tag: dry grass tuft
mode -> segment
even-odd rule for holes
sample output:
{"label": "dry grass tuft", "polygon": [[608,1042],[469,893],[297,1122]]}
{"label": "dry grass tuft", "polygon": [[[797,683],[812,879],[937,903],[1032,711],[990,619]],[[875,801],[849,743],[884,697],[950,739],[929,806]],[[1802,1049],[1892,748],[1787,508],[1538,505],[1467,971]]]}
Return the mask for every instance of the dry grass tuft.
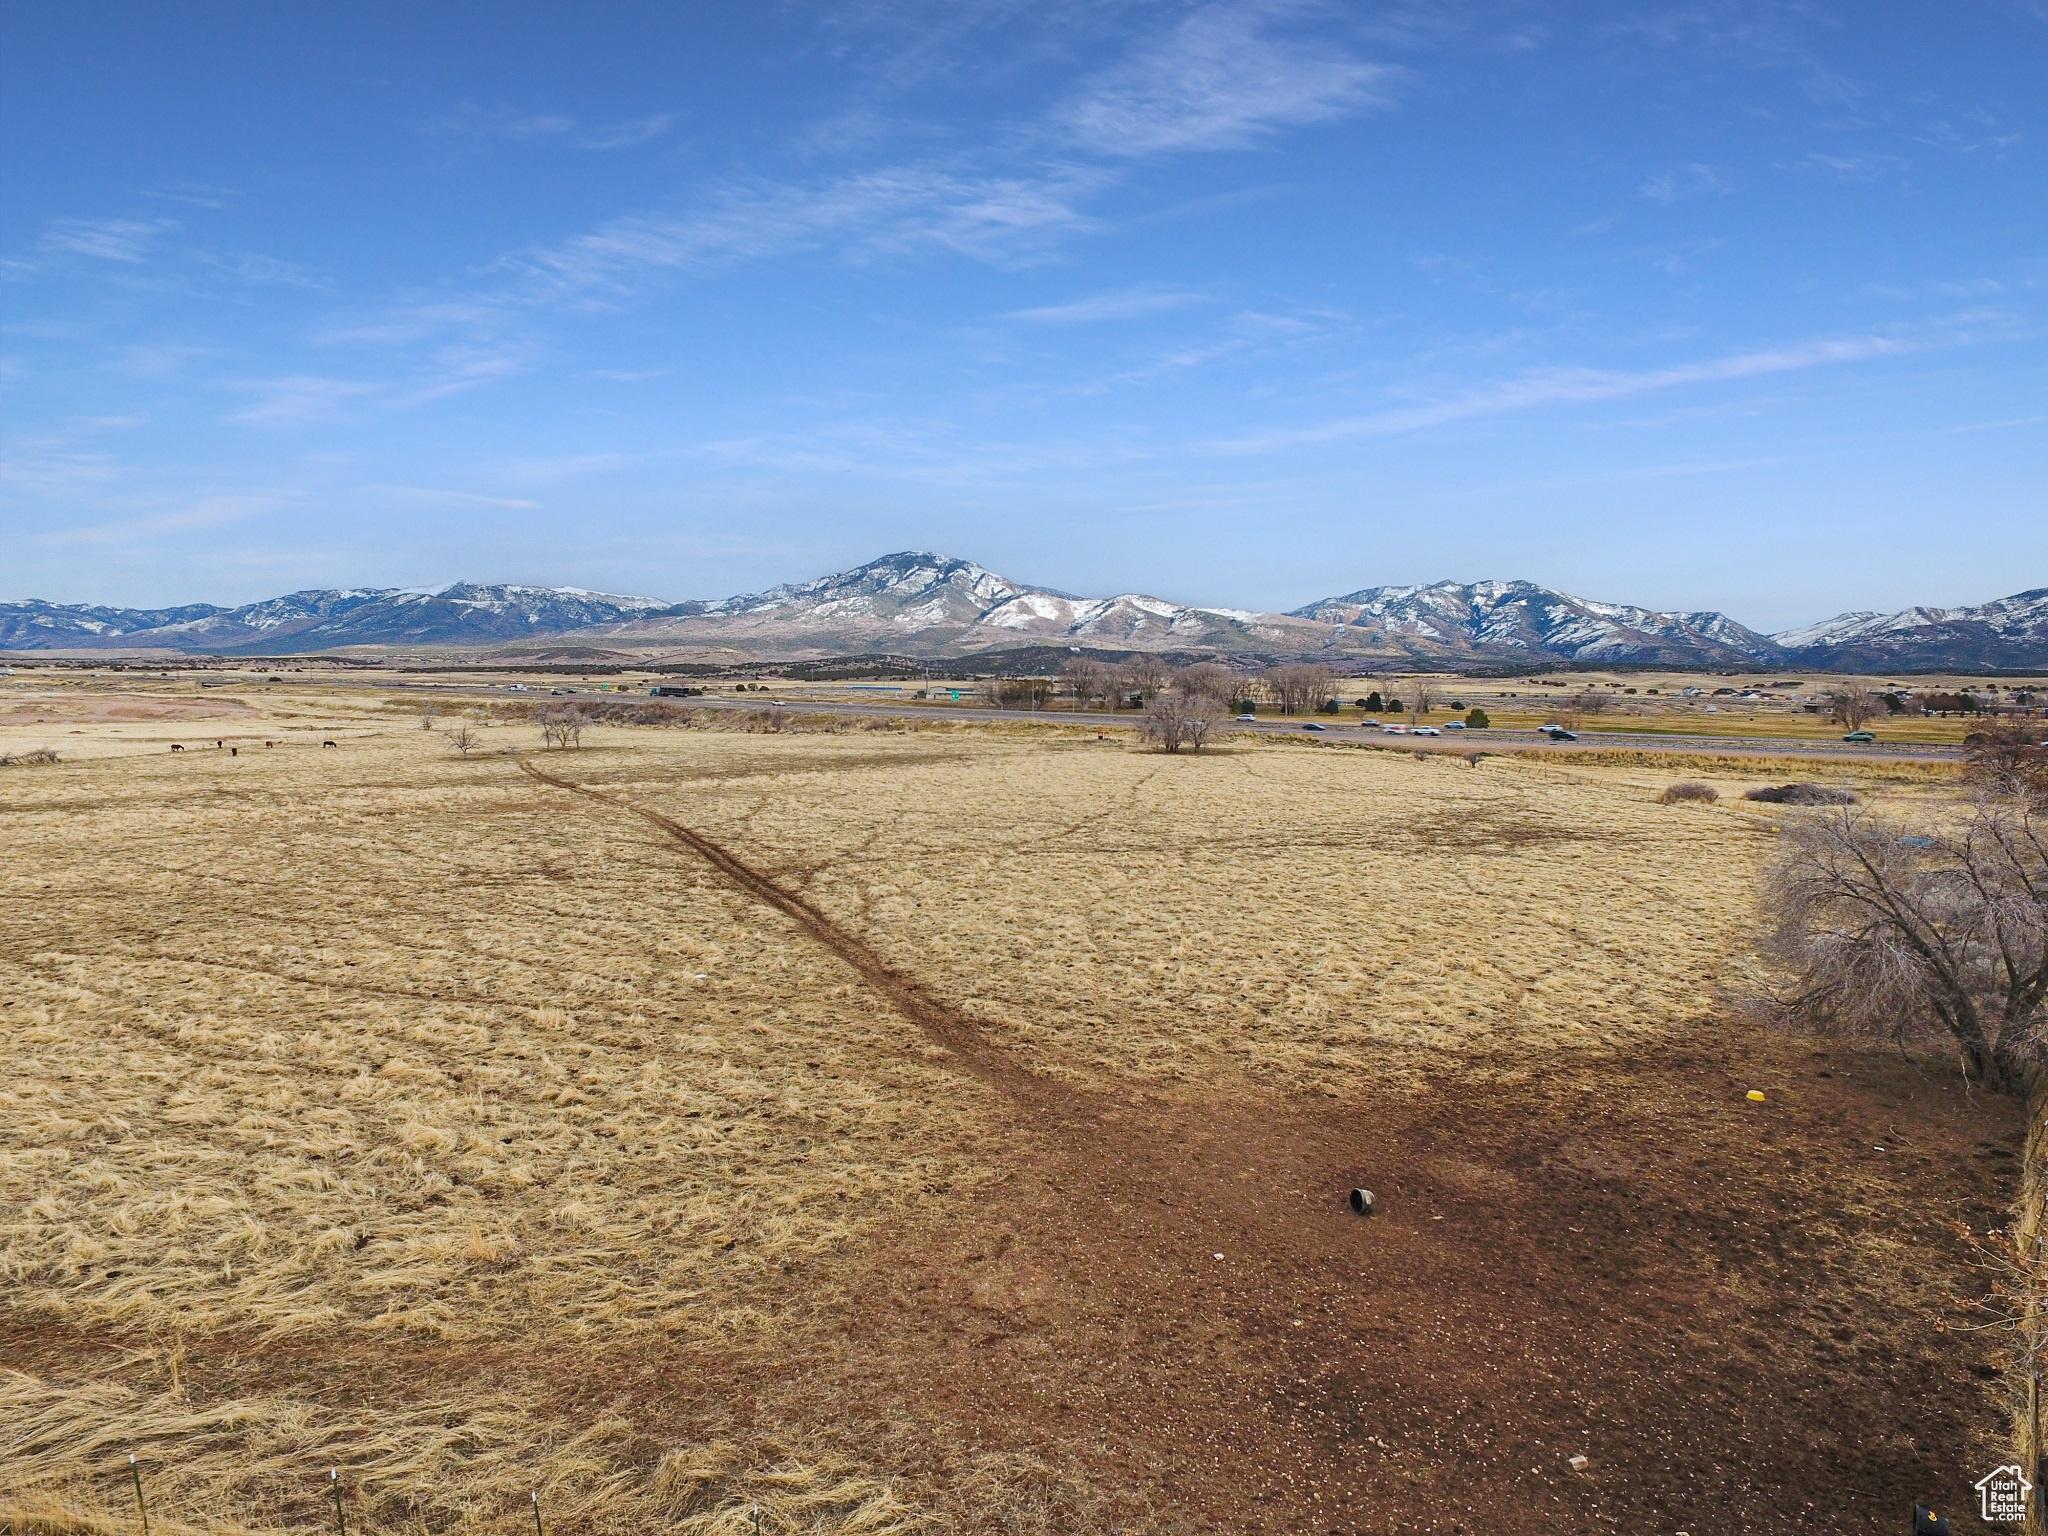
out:
{"label": "dry grass tuft", "polygon": [[763,1531],[899,1536],[931,1525],[885,1482],[843,1463],[778,1458],[760,1467],[723,1442],[666,1454],[651,1471],[630,1465],[637,1437],[629,1421],[611,1416],[581,1427],[540,1423],[508,1406],[433,1403],[368,1419],[332,1413],[307,1400],[260,1396],[195,1406],[172,1394],[147,1394],[106,1384],[63,1389],[16,1371],[0,1375],[0,1458],[11,1478],[0,1498],[0,1529],[57,1534],[133,1530],[134,1504],[125,1458],[138,1457],[154,1529],[168,1532],[271,1532],[325,1523],[330,1509],[327,1468],[341,1468],[346,1511],[374,1528],[462,1533],[500,1531],[523,1516],[535,1493],[550,1527],[602,1533],[665,1529],[702,1536],[753,1531],[755,1509]]}
{"label": "dry grass tuft", "polygon": [[1683,781],[1670,785],[1657,796],[1659,804],[1701,803],[1711,804],[1719,801],[1719,792],[1710,785],[1694,781]]}

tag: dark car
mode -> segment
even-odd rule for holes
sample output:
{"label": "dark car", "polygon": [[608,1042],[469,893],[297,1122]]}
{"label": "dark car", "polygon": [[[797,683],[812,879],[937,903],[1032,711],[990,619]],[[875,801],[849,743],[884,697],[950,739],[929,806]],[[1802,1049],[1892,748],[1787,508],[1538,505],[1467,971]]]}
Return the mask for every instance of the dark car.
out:
{"label": "dark car", "polygon": [[1303,723],[1301,729],[1308,731],[1322,732],[1328,729],[1324,725],[1314,722]]}
{"label": "dark car", "polygon": [[1874,742],[1876,738],[1873,733],[1866,730],[1857,730],[1845,734],[1842,739],[1844,742],[1859,743],[1867,743]]}
{"label": "dark car", "polygon": [[1580,738],[1575,732],[1560,728],[1545,733],[1552,742],[1570,741],[1576,741]]}

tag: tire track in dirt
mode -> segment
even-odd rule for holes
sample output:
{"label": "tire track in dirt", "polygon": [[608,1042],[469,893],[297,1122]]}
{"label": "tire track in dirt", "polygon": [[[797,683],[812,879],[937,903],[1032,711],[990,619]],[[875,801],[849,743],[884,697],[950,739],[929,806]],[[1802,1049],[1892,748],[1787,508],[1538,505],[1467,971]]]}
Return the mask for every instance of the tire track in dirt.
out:
{"label": "tire track in dirt", "polygon": [[[1884,1212],[1885,1240],[1944,1253],[1940,1212],[1987,1199],[1966,1147],[2004,1122],[1944,1099],[1935,1073],[1874,1059],[1824,1083],[1798,1044],[1733,1030],[1644,1062],[1547,1061],[1519,1086],[1444,1072],[1428,1094],[1361,1086],[1337,1101],[1305,1100],[1220,1070],[1168,1089],[1080,1087],[1030,1071],[978,1022],[905,975],[801,894],[673,818],[521,762],[535,780],[641,818],[839,957],[961,1069],[998,1090],[1013,1111],[993,1197],[878,1232],[834,1328],[778,1367],[632,1348],[584,1359],[557,1386],[564,1416],[596,1414],[622,1392],[660,1403],[683,1377],[780,1416],[827,1426],[916,1483],[948,1486],[965,1454],[1023,1456],[1057,1474],[1045,1529],[1323,1536],[1770,1529],[1859,1536],[1919,1496],[1956,1497],[1975,1445],[1968,1353],[1925,1327],[1939,1278],[1872,1270],[1857,1261],[1878,1230],[1844,1203]],[[1904,1112],[1948,1155],[1876,1169],[1861,1149]],[[1736,1091],[1759,1072],[1801,1084],[1767,1122]],[[1364,1182],[1385,1201],[1371,1223],[1349,1215],[1343,1193]],[[1853,1317],[1854,1344],[1824,1326]]]}
{"label": "tire track in dirt", "polygon": [[958,1066],[1011,1099],[1033,1105],[1048,1100],[1052,1084],[1016,1061],[1004,1047],[992,1040],[982,1024],[933,994],[891,965],[861,938],[843,927],[807,897],[746,862],[709,837],[655,810],[540,769],[522,758],[520,770],[541,782],[642,818],[703,860],[732,888],[785,914],[816,942],[842,960],[933,1043],[949,1051]]}

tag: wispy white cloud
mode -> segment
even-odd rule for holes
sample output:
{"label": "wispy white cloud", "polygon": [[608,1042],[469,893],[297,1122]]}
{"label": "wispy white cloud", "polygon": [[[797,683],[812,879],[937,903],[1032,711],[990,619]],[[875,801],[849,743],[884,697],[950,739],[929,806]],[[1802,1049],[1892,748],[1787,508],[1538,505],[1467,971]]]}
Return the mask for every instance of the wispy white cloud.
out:
{"label": "wispy white cloud", "polygon": [[312,290],[327,290],[333,287],[329,279],[311,269],[292,262],[258,253],[242,252],[225,254],[199,253],[196,258],[202,264],[241,282],[252,285],[290,287]]}
{"label": "wispy white cloud", "polygon": [[221,495],[200,498],[173,510],[102,524],[55,530],[41,535],[38,542],[55,545],[108,545],[144,542],[154,537],[228,525],[258,517],[284,504],[282,497],[255,495]]}
{"label": "wispy white cloud", "polygon": [[552,288],[575,290],[618,286],[652,270],[699,270],[792,253],[828,243],[877,251],[940,248],[987,258],[1016,254],[1054,235],[1083,228],[1090,222],[1075,206],[1081,194],[1102,183],[1103,174],[1076,167],[1057,167],[1037,177],[972,175],[936,166],[883,168],[815,185],[746,188],[727,191],[703,211],[673,216],[634,216],[616,220],[553,247],[527,252],[508,263],[544,279]]}
{"label": "wispy white cloud", "polygon": [[595,127],[579,135],[577,141],[580,147],[596,150],[608,150],[629,147],[657,138],[668,131],[676,121],[676,115],[671,113],[657,113],[618,123]]}
{"label": "wispy white cloud", "polygon": [[542,503],[526,499],[502,497],[435,487],[421,487],[398,484],[377,484],[363,487],[365,492],[419,503],[488,506],[519,510],[540,510]]}
{"label": "wispy white cloud", "polygon": [[187,183],[167,189],[146,191],[141,195],[155,200],[172,202],[213,211],[224,209],[238,194],[229,189],[216,188],[200,184]]}
{"label": "wispy white cloud", "polygon": [[574,117],[559,113],[524,113],[501,107],[491,108],[463,102],[427,124],[430,131],[459,136],[519,141],[566,135],[578,126]]}
{"label": "wispy white cloud", "polygon": [[1400,71],[1354,57],[1324,38],[1312,44],[1273,35],[1274,6],[1215,4],[1203,6],[1160,40],[1100,76],[1053,112],[1054,124],[1078,144],[1113,157],[1138,157],[1180,151],[1231,149],[1251,144],[1280,128],[1335,120],[1384,102]]}
{"label": "wispy white cloud", "polygon": [[254,396],[251,403],[226,415],[225,420],[246,425],[294,425],[340,417],[357,407],[397,410],[409,409],[522,373],[529,357],[524,346],[456,343],[443,346],[405,373],[381,379],[339,378],[321,375],[297,375],[247,382],[239,387]]}
{"label": "wispy white cloud", "polygon": [[1297,429],[1290,429],[1213,444],[1218,452],[1251,453],[1352,438],[1394,435],[1476,418],[1556,405],[1606,401],[1692,385],[1733,381],[1879,357],[1898,356],[1915,349],[1907,343],[1883,336],[1815,340],[1794,346],[1639,371],[1562,368],[1533,371],[1515,379],[1444,399]]}
{"label": "wispy white cloud", "polygon": [[146,260],[151,246],[163,232],[177,226],[169,220],[144,221],[120,219],[93,220],[62,218],[51,221],[39,244],[46,252],[87,256],[130,264],[140,264]]}
{"label": "wispy white cloud", "polygon": [[1794,164],[1794,168],[1825,172],[1852,181],[1873,180],[1904,169],[1908,163],[1901,157],[1889,154],[1842,155],[1815,151],[1804,154]]}
{"label": "wispy white cloud", "polygon": [[677,121],[676,114],[663,112],[609,123],[586,124],[570,114],[551,112],[528,113],[464,103],[428,123],[429,131],[466,138],[515,142],[557,139],[583,149],[608,150],[624,148],[649,141],[667,132]]}
{"label": "wispy white cloud", "polygon": [[1139,318],[1185,308],[1206,302],[1202,295],[1185,292],[1137,289],[1098,295],[1062,304],[1011,311],[1003,318],[1058,324],[1081,324]]}
{"label": "wispy white cloud", "polygon": [[1667,205],[1706,194],[1726,195],[1734,190],[1733,183],[1726,174],[1709,165],[1695,162],[1679,168],[1659,172],[1649,177],[1640,189],[1643,196],[1661,204]]}
{"label": "wispy white cloud", "polygon": [[347,406],[378,394],[382,386],[370,382],[301,375],[257,381],[245,387],[256,397],[248,406],[228,414],[226,421],[248,424],[291,424],[330,418],[342,413]]}

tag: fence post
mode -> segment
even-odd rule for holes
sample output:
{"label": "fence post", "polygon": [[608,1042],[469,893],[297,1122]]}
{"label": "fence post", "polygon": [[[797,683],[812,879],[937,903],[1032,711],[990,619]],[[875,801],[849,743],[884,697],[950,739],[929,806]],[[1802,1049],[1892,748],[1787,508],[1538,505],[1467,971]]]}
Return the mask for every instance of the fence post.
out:
{"label": "fence post", "polygon": [[149,1526],[145,1499],[139,1473],[139,1467],[135,1455],[131,1452],[128,1456],[128,1463],[139,1512],[142,1536],[148,1536]]}
{"label": "fence post", "polygon": [[537,1491],[530,1491],[530,1499],[532,1508],[535,1536],[544,1536],[541,1514],[538,1503]]}
{"label": "fence post", "polygon": [[339,1536],[347,1536],[344,1507],[338,1477],[338,1469],[330,1468],[330,1488],[336,1516]]}

